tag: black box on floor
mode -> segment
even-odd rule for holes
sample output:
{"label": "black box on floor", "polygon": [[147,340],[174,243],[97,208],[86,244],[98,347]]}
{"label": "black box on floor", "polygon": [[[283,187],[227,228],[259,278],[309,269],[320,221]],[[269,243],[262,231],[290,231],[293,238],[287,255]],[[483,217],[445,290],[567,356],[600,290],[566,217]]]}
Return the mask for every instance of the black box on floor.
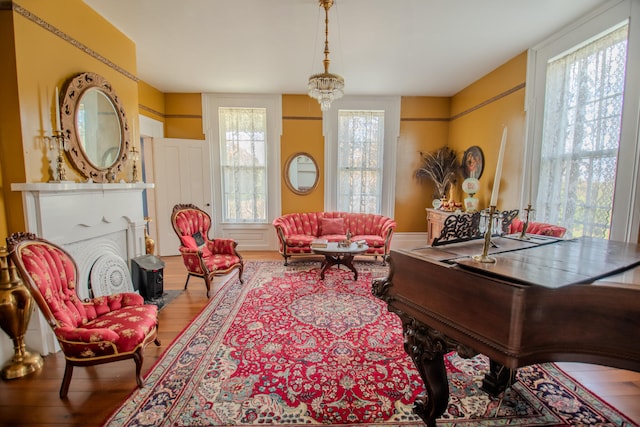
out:
{"label": "black box on floor", "polygon": [[161,259],[153,255],[148,254],[137,257],[131,259],[131,272],[134,289],[139,291],[146,301],[157,299],[163,297],[163,271],[165,264]]}

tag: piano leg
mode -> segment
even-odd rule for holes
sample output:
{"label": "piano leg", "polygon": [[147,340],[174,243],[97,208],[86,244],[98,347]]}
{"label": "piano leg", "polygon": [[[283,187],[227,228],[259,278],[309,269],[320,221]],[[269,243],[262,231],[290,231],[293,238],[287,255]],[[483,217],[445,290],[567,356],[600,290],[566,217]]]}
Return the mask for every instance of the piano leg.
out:
{"label": "piano leg", "polygon": [[449,396],[449,392],[447,374],[444,362],[444,353],[448,347],[447,339],[437,331],[411,319],[403,318],[403,324],[404,336],[405,340],[404,344],[405,350],[412,359],[425,385],[426,393],[422,393],[416,397],[414,404],[414,412],[421,417],[428,427],[436,427],[436,419],[442,415],[447,408]]}
{"label": "piano leg", "polygon": [[516,371],[506,367],[490,359],[490,370],[486,373],[482,383],[481,389],[493,396],[496,396],[503,392],[506,388],[512,385],[515,381],[515,375]]}

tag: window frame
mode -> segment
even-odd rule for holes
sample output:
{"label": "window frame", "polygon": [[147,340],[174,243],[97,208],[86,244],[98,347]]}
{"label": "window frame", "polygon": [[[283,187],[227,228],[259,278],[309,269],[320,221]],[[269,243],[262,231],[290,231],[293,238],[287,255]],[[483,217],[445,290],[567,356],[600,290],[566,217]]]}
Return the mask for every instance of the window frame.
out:
{"label": "window frame", "polygon": [[[272,250],[277,248],[277,237],[271,222],[280,215],[281,207],[280,166],[280,153],[282,129],[282,95],[255,95],[202,93],[203,132],[210,147],[213,182],[212,187],[213,212],[212,216],[213,228],[216,237],[232,238],[238,242],[238,247],[244,250]],[[219,107],[242,108],[265,108],[267,113],[267,217],[265,222],[246,222],[232,223],[223,221],[222,214],[222,192],[219,183],[221,171],[220,160]]]}
{"label": "window frame", "polygon": [[536,200],[540,167],[545,96],[547,61],[592,39],[629,18],[629,33],[622,119],[611,226],[610,239],[615,240],[637,243],[640,236],[640,134],[640,80],[636,78],[640,73],[640,4],[631,0],[613,0],[596,9],[581,19],[528,50],[527,76],[525,102],[527,114],[527,123],[520,205],[525,207],[529,200]]}
{"label": "window frame", "polygon": [[396,152],[400,126],[400,96],[379,97],[357,96],[346,96],[333,102],[330,110],[323,113],[323,133],[325,140],[325,197],[324,202],[325,210],[336,211],[338,204],[337,200],[338,194],[337,170],[338,164],[338,113],[339,109],[348,110],[367,110],[384,111],[384,144],[382,186],[381,214],[390,217],[394,217],[395,203],[396,161]]}

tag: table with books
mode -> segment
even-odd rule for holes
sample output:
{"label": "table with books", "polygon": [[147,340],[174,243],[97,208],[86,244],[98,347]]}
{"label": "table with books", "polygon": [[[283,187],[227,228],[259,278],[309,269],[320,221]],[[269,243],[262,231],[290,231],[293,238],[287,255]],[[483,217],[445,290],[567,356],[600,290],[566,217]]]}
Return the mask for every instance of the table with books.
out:
{"label": "table with books", "polygon": [[320,277],[324,281],[325,272],[329,267],[343,265],[349,269],[354,273],[354,280],[357,280],[358,274],[356,269],[353,264],[353,260],[355,255],[361,254],[366,252],[368,248],[367,244],[363,241],[357,242],[351,242],[347,245],[343,245],[342,242],[329,242],[325,240],[319,239],[313,241],[311,245],[312,252],[319,255],[324,255],[324,259],[321,266],[321,272]]}

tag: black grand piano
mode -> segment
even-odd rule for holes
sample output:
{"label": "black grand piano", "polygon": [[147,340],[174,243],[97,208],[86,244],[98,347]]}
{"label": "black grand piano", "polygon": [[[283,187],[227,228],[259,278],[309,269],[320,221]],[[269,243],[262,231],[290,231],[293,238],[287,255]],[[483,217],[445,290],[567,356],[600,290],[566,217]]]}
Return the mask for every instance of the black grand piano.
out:
{"label": "black grand piano", "polygon": [[495,263],[477,262],[472,256],[483,253],[483,241],[477,240],[411,250],[392,250],[389,257],[390,271],[387,278],[375,280],[372,287],[373,294],[387,303],[390,311],[396,313],[402,320],[406,351],[412,358],[425,384],[426,392],[415,400],[414,411],[430,426],[435,426],[437,418],[445,411],[448,401],[448,385],[443,355],[454,349],[465,358],[481,353],[491,358],[490,371],[484,379],[483,388],[492,393],[500,392],[513,377],[512,371],[522,366],[551,361],[569,361],[599,364],[625,369],[640,371],[640,245],[588,238],[568,240],[532,235],[526,240],[513,236],[495,237],[489,254],[496,259]]}

